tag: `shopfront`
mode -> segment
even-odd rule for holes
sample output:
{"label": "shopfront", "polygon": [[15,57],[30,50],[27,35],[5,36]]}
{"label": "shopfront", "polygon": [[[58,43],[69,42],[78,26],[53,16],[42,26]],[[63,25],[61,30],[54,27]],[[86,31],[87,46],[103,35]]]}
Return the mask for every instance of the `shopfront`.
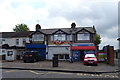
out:
{"label": "shopfront", "polygon": [[96,47],[94,46],[89,45],[88,47],[88,45],[82,46],[79,44],[79,46],[71,46],[71,54],[75,61],[83,61],[84,60],[84,56],[87,54],[96,54]]}
{"label": "shopfront", "polygon": [[48,48],[48,52],[47,59],[51,60],[54,56],[57,56],[59,60],[65,60],[69,59],[70,51],[70,45],[66,42],[59,44],[54,43],[56,42],[51,42],[50,44],[49,42]]}

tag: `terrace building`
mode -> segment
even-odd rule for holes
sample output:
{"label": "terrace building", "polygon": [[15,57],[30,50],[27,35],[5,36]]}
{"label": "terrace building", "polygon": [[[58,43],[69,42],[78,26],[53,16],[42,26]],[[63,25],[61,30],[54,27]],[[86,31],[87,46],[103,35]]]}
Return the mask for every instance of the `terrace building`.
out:
{"label": "terrace building", "polygon": [[20,55],[22,55],[24,52],[25,48],[25,44],[28,43],[29,43],[29,34],[33,32],[31,31],[24,31],[20,32],[1,32],[0,35],[1,35],[0,38],[0,52],[1,50],[0,55],[7,55],[13,53],[14,53],[13,57],[14,55],[14,61],[17,57],[15,56]]}
{"label": "terrace building", "polygon": [[69,58],[69,56],[73,56],[77,61],[82,60],[83,60],[84,55],[88,53],[95,53],[96,49],[96,44],[95,46],[96,38],[96,31],[94,26],[90,27],[80,27],[75,25],[77,24],[73,23],[72,23],[70,28],[63,28],[45,29],[41,29],[41,27],[38,23],[35,27],[36,27],[36,30],[34,31],[15,32],[1,32],[0,35],[0,46],[2,54],[6,54],[6,55],[11,51],[15,53],[15,56],[23,54],[25,49],[25,44],[28,43],[38,44],[42,44],[46,45],[46,59],[47,59],[51,60],[53,56],[58,56],[59,60],[65,60]]}
{"label": "terrace building", "polygon": [[46,46],[46,50],[47,54],[46,55],[46,59],[52,59],[53,56],[59,56],[57,57],[61,60],[64,60],[69,58],[69,56],[72,56],[76,58],[76,60],[83,60],[83,56],[88,53],[95,53],[96,48],[95,45],[96,37],[95,39],[96,31],[94,26],[92,27],[76,27],[76,25],[77,24],[73,23],[71,24],[71,28],[62,28],[46,29],[41,29],[41,27],[38,23],[36,26],[36,31],[31,34],[30,33],[30,38],[31,42],[36,43],[45,44]]}

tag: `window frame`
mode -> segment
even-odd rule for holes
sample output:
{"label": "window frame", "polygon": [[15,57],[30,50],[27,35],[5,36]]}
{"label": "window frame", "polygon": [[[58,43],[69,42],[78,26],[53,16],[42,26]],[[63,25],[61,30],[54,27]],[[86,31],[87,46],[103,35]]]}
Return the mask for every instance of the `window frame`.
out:
{"label": "window frame", "polygon": [[[66,39],[66,34],[55,34],[53,35],[52,34],[51,39],[52,37],[53,36],[53,38],[53,39],[50,40],[56,41],[58,40],[62,41],[65,41]],[[56,39],[55,40],[55,38],[56,38]]]}
{"label": "window frame", "polygon": [[[90,33],[79,33],[77,34],[77,41],[84,41],[84,40],[90,40]],[[87,36],[85,37],[84,35],[86,35],[87,34]],[[87,37],[87,38],[86,37]]]}
{"label": "window frame", "polygon": [[[69,54],[54,54],[54,56],[57,56],[59,60],[65,60],[69,59]],[[62,58],[61,59],[61,57],[62,57]]]}
{"label": "window frame", "polygon": [[19,39],[16,39],[16,45],[19,45]]}
{"label": "window frame", "polygon": [[25,45],[26,41],[26,39],[24,38],[21,40],[23,41],[23,45]]}
{"label": "window frame", "polygon": [[67,41],[72,41],[72,35],[67,35]]}
{"label": "window frame", "polygon": [[[33,34],[31,40],[34,41],[44,41],[45,39],[44,40],[45,36],[44,34]],[[42,38],[41,39],[41,37],[42,37]]]}

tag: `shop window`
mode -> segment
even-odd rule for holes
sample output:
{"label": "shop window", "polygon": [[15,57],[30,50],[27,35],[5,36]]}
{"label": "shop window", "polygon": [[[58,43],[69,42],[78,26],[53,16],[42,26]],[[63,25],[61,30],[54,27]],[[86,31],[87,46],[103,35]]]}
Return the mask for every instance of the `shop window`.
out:
{"label": "shop window", "polygon": [[12,56],[13,55],[13,51],[8,51],[7,54],[7,56]]}
{"label": "shop window", "polygon": [[58,59],[69,59],[69,54],[54,54],[54,56],[58,57]]}
{"label": "shop window", "polygon": [[54,54],[55,57],[58,57],[58,54]]}
{"label": "shop window", "polygon": [[69,59],[69,54],[65,54],[65,59]]}
{"label": "shop window", "polygon": [[77,34],[77,40],[90,40],[90,34],[86,33],[82,34]]}
{"label": "shop window", "polygon": [[95,51],[93,50],[85,50],[84,52],[84,56],[86,54],[95,54]]}
{"label": "shop window", "polygon": [[60,54],[59,57],[59,59],[64,59],[64,55]]}

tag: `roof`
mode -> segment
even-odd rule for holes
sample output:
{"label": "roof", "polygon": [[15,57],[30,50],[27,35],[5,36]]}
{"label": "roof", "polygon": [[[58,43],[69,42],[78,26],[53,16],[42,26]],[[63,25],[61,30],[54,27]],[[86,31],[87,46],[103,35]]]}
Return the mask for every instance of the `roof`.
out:
{"label": "roof", "polygon": [[19,32],[1,32],[0,34],[0,38],[8,38],[21,37],[29,37],[29,34],[33,32],[34,31],[23,31]]}
{"label": "roof", "polygon": [[[46,34],[53,34],[59,30],[60,30],[68,34],[71,34],[71,32],[74,33],[76,33],[84,29],[85,30],[91,33],[96,33],[96,30],[92,27],[77,27],[73,30],[72,28],[60,28],[46,29],[39,29],[39,32]],[[38,31],[22,31],[20,32],[0,32],[0,37],[3,38],[9,38],[22,37],[28,37]]]}
{"label": "roof", "polygon": [[[66,33],[70,34],[72,32],[70,31],[74,31],[70,28],[55,28],[51,29],[40,29],[38,30],[46,34],[51,34],[59,30],[61,30],[65,32]],[[97,32],[92,28],[94,27],[77,27],[76,29],[75,27],[74,33],[75,33],[83,29],[84,29],[92,33],[93,33]]]}
{"label": "roof", "polygon": [[116,39],[120,41],[120,38]]}

